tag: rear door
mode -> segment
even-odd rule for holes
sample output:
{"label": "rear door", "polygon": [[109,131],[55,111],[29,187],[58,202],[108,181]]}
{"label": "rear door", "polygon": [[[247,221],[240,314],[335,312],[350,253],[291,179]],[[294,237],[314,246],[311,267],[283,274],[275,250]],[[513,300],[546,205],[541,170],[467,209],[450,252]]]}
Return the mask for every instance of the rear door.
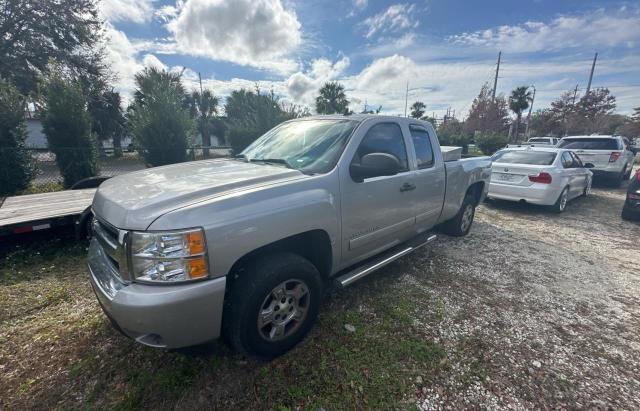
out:
{"label": "rear door", "polygon": [[575,161],[572,155],[569,151],[564,151],[561,156],[561,161],[563,169],[563,173],[567,177],[567,181],[569,186],[569,198],[575,197],[581,193],[583,189],[584,185],[584,177],[582,173],[582,169],[578,169]]}
{"label": "rear door", "polygon": [[584,168],[584,164],[580,158],[575,153],[571,152],[569,153],[573,158],[574,163],[574,167],[576,171],[577,179],[576,183],[580,188],[577,195],[581,195],[584,191],[588,184],[591,172],[588,169]]}
{"label": "rear door", "polygon": [[413,148],[415,152],[416,164],[415,180],[416,188],[415,205],[416,223],[418,231],[422,231],[430,229],[437,223],[442,209],[446,182],[444,162],[436,158],[434,148],[437,144],[433,135],[424,126],[415,124],[409,124],[409,130]]}

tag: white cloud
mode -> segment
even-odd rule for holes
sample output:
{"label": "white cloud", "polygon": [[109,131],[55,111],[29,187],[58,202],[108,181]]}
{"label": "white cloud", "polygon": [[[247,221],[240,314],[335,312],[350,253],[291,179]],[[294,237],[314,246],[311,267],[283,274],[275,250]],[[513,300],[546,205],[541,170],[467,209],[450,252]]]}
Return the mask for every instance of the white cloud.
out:
{"label": "white cloud", "polygon": [[419,25],[418,21],[414,19],[415,5],[411,4],[395,4],[390,6],[387,10],[366,19],[361,23],[367,29],[366,38],[370,38],[376,34],[392,32],[396,32],[411,28],[415,28]]}
{"label": "white cloud", "polygon": [[293,103],[307,106],[312,109],[314,106],[315,98],[319,90],[325,82],[334,80],[343,74],[350,64],[349,58],[344,57],[332,64],[328,59],[317,59],[313,61],[309,70],[305,72],[299,71],[290,76],[285,82],[287,95]]}
{"label": "white cloud", "polygon": [[137,23],[143,23],[149,21],[154,14],[152,4],[153,0],[101,0],[99,3],[99,8],[101,13],[107,20],[112,22],[121,21],[131,21]]}
{"label": "white cloud", "polygon": [[125,33],[114,28],[111,24],[107,23],[106,28],[106,45],[105,43],[106,58],[110,65],[111,70],[116,77],[114,86],[122,95],[126,102],[132,95],[135,89],[135,83],[134,78],[135,74],[147,67],[168,68],[154,54],[145,54],[140,60],[139,55],[139,50],[134,43],[129,40]]}
{"label": "white cloud", "polygon": [[178,8],[170,5],[166,5],[161,7],[154,12],[154,15],[161,21],[166,23],[178,16]]}
{"label": "white cloud", "polygon": [[575,16],[560,16],[547,23],[531,21],[520,25],[511,26],[507,25],[479,31],[464,33],[450,37],[449,40],[461,45],[476,46],[486,46],[510,52],[531,52],[552,50],[553,51],[569,48],[580,47],[612,47],[619,46],[632,47],[640,38],[640,14],[639,10],[607,12],[600,10],[587,14]]}
{"label": "white cloud", "polygon": [[177,53],[201,56],[259,68],[264,68],[283,73],[289,73],[297,69],[297,62],[287,57],[298,48],[302,40],[301,25],[294,10],[284,8],[280,0],[236,0],[232,1],[214,0],[187,0],[180,8],[176,17],[168,23],[167,27],[175,39],[175,49]]}

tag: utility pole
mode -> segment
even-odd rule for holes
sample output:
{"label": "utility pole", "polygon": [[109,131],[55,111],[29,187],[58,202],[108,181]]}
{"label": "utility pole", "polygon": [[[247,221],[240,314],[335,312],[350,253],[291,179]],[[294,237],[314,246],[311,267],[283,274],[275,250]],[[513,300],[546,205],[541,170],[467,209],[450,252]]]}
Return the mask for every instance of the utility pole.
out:
{"label": "utility pole", "polygon": [[408,98],[409,84],[409,82],[407,81],[406,89],[405,100],[405,109],[404,116],[407,117]]}
{"label": "utility pole", "polygon": [[[205,131],[205,122],[204,113],[202,112],[203,108],[203,90],[201,76],[200,72],[198,72],[199,84],[200,89],[199,102],[200,119],[201,127],[201,142],[203,147],[205,144],[204,137]],[[206,148],[204,148],[203,153],[204,158],[209,158],[209,151],[210,141],[209,141]]]}
{"label": "utility pole", "polygon": [[529,134],[530,120],[531,115],[534,102],[535,99],[536,89],[534,85],[530,85],[533,89],[533,95],[531,101],[527,118],[527,123],[525,133],[525,138],[529,138]]}
{"label": "utility pole", "polygon": [[501,58],[501,52],[500,50],[498,57],[496,71],[495,75],[493,88],[492,93],[492,102],[494,102],[496,93],[498,77],[499,73]]}
{"label": "utility pole", "polygon": [[588,95],[590,91],[593,77],[595,67],[598,55],[598,54],[596,51],[594,58],[591,69],[589,79],[588,84],[585,95]]}

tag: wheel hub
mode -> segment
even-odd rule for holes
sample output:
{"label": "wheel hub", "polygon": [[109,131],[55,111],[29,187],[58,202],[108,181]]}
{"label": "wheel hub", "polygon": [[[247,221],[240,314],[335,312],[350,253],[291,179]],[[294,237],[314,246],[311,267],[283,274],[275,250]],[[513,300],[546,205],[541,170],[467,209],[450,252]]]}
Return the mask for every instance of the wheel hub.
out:
{"label": "wheel hub", "polygon": [[306,317],[309,305],[309,289],[303,281],[299,280],[287,280],[274,287],[272,291],[266,296],[258,312],[257,327],[262,338],[268,341],[275,341],[283,339],[294,333],[304,321]]}

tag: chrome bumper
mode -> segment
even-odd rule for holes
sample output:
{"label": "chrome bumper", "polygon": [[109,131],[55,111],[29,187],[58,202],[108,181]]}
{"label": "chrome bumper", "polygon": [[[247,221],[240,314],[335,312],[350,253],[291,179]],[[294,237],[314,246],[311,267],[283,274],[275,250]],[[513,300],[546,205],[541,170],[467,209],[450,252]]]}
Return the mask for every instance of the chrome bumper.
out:
{"label": "chrome bumper", "polygon": [[89,246],[88,263],[91,282],[99,302],[106,314],[124,334],[143,344],[156,347],[175,348],[190,346],[210,341],[219,337],[221,328],[223,304],[226,284],[226,277],[196,282],[191,284],[171,285],[149,285],[124,282],[105,251],[98,241],[94,239]]}

